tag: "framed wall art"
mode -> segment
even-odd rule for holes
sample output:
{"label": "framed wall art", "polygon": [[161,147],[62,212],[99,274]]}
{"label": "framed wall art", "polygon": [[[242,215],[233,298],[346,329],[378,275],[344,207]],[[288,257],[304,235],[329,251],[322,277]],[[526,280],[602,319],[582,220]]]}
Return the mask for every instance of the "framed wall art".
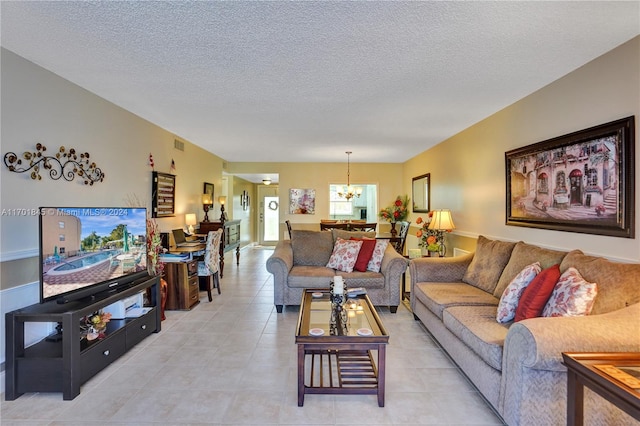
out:
{"label": "framed wall art", "polygon": [[289,214],[315,214],[315,189],[290,189],[290,197]]}
{"label": "framed wall art", "polygon": [[152,174],[152,217],[155,218],[174,216],[175,202],[175,182],[176,176],[171,174],[163,173],[154,171]]}
{"label": "framed wall art", "polygon": [[634,222],[635,191],[634,116],[622,119],[509,151],[505,153],[506,172],[506,224],[520,226],[630,238],[635,236]]}

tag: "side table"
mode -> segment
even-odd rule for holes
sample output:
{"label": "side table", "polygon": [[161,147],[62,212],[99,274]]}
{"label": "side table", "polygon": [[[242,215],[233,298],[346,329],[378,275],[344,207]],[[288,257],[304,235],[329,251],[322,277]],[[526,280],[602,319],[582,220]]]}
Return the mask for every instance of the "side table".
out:
{"label": "side table", "polygon": [[592,390],[640,422],[640,379],[623,371],[626,369],[640,371],[640,353],[628,353],[562,353],[564,364],[567,368],[567,425],[582,425],[584,420],[583,406],[584,386]]}

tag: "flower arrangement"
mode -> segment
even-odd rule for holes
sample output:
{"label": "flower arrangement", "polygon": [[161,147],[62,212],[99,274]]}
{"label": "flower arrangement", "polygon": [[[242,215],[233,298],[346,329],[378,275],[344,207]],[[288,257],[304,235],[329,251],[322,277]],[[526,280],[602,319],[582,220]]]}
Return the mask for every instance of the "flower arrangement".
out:
{"label": "flower arrangement", "polygon": [[420,240],[418,245],[421,247],[425,247],[428,251],[439,251],[440,246],[440,242],[438,240],[439,235],[438,231],[434,230],[428,228],[432,215],[431,211],[425,221],[422,217],[418,217],[415,224],[421,225],[420,229],[416,232],[416,236]]}
{"label": "flower arrangement", "polygon": [[88,328],[86,337],[89,341],[106,337],[105,336],[105,332],[107,324],[110,320],[112,316],[111,313],[107,313],[99,311],[91,315],[86,318],[86,324]]}
{"label": "flower arrangement", "polygon": [[394,203],[390,206],[383,209],[379,212],[379,217],[389,222],[396,222],[405,220],[407,217],[409,212],[408,209],[408,205],[410,200],[407,195],[402,196],[398,195]]}
{"label": "flower arrangement", "polygon": [[147,246],[148,268],[147,268],[150,275],[156,276],[161,274],[164,268],[164,263],[160,261],[160,255],[162,251],[162,245],[160,235],[160,231],[156,221],[152,219],[147,218],[147,237],[146,242]]}
{"label": "flower arrangement", "polygon": [[600,203],[595,206],[595,211],[598,217],[604,214],[606,209],[605,208],[604,204]]}

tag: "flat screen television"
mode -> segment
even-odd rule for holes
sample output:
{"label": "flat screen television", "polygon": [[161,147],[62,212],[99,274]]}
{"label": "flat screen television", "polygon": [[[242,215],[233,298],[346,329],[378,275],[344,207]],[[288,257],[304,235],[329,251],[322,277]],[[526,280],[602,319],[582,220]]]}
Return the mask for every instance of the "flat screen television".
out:
{"label": "flat screen television", "polygon": [[63,303],[117,288],[147,276],[146,236],[147,232],[146,208],[41,207],[39,216],[40,294],[41,303],[53,300]]}

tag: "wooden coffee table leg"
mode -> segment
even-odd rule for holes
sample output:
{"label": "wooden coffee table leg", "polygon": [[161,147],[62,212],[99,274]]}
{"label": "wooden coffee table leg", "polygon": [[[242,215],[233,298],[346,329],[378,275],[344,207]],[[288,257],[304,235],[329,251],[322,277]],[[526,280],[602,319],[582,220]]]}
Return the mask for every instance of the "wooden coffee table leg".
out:
{"label": "wooden coffee table leg", "polygon": [[584,388],[581,382],[580,382],[576,373],[570,369],[568,369],[567,374],[567,426],[582,426],[583,424]]}
{"label": "wooden coffee table leg", "polygon": [[298,344],[298,406],[303,406],[304,402],[304,395],[305,391],[304,380],[305,370],[304,372],[305,358],[305,349],[303,344]]}
{"label": "wooden coffee table leg", "polygon": [[384,407],[385,393],[385,376],[386,354],[386,345],[379,345],[378,348],[378,395],[378,403],[379,407]]}

